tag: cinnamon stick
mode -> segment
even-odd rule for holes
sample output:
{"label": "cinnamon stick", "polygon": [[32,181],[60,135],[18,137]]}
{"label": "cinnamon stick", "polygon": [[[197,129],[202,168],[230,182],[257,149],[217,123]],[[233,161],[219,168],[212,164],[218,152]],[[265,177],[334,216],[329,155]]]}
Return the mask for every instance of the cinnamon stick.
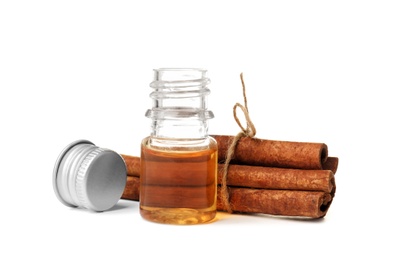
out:
{"label": "cinnamon stick", "polygon": [[[334,194],[317,191],[304,191],[282,190],[275,190],[259,189],[245,188],[229,187],[230,199],[230,204],[233,211],[241,213],[257,213],[274,215],[289,216],[312,218],[320,218],[325,216],[332,201]],[[126,186],[121,198],[124,199],[139,201],[139,177],[132,176],[128,176]],[[220,191],[220,187],[218,187],[217,198],[217,209],[223,212],[224,208]]]}
{"label": "cinnamon stick", "polygon": [[122,157],[126,165],[127,175],[132,176],[140,176],[141,166],[140,157],[133,156],[129,155],[121,154]]}
{"label": "cinnamon stick", "polygon": [[336,173],[337,169],[338,169],[338,165],[339,161],[338,157],[328,157],[324,163],[323,162],[322,168],[325,170],[330,170],[334,173]]}
{"label": "cinnamon stick", "polygon": [[[237,143],[231,163],[236,164],[255,165],[284,168],[311,169],[323,169],[323,164],[327,161],[328,155],[328,148],[326,144],[322,143],[293,142],[289,141],[277,141],[246,137],[242,137]],[[218,161],[222,164],[225,160],[228,149],[233,140],[234,136],[222,135],[213,135],[218,144]]]}
{"label": "cinnamon stick", "polygon": [[139,177],[131,176],[127,176],[126,185],[124,190],[122,196],[123,199],[127,199],[132,200],[139,201],[140,191],[140,179]]}
{"label": "cinnamon stick", "polygon": [[[279,190],[252,189],[244,188],[237,188],[229,187],[229,201],[232,211],[242,213],[260,213],[274,215],[303,217],[314,218],[320,218],[325,216],[333,198],[330,193],[311,191],[301,191]],[[221,195],[217,195],[217,210],[224,210]],[[218,187],[218,194],[220,194],[220,187]]]}
{"label": "cinnamon stick", "polygon": [[[254,188],[286,190],[320,191],[326,192],[330,193],[335,186],[335,181],[333,172],[329,170],[310,170],[298,169],[278,168],[258,166],[238,165],[231,164],[228,169],[227,180],[227,185],[232,186]],[[224,164],[218,164],[218,184],[222,184],[222,177],[224,169]]]}
{"label": "cinnamon stick", "polygon": [[[233,186],[255,188],[276,189],[322,191],[327,192],[331,192],[335,185],[334,174],[329,170],[310,170],[298,169],[278,168],[258,166],[238,165],[231,164],[228,169],[227,182],[228,186]],[[139,157],[126,155],[122,155],[126,163],[127,169],[127,175],[140,177],[140,168]],[[218,164],[218,184],[221,184],[224,165],[222,164]]]}

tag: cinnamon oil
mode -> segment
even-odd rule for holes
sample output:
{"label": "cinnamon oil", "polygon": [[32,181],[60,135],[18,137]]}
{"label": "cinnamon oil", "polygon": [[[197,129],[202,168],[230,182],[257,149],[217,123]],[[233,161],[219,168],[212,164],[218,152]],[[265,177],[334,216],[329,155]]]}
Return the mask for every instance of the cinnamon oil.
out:
{"label": "cinnamon oil", "polygon": [[209,140],[210,144],[207,148],[201,149],[176,148],[169,150],[165,150],[153,148],[148,144],[148,138],[142,142],[141,157],[141,168],[142,170],[140,192],[140,213],[142,217],[150,221],[171,224],[196,224],[203,223],[213,220],[216,214],[216,206],[217,146],[215,140]]}

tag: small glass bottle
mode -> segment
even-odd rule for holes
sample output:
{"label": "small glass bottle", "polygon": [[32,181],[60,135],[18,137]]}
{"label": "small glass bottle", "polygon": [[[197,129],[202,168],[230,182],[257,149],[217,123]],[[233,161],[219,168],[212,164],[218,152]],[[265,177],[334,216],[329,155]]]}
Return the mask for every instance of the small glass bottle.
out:
{"label": "small glass bottle", "polygon": [[140,213],[144,219],[155,222],[171,224],[197,224],[211,221],[215,218],[216,212],[217,178],[217,142],[208,135],[208,120],[214,117],[213,113],[207,109],[207,95],[211,92],[206,86],[211,82],[206,76],[207,71],[202,69],[171,69],[166,68],[154,70],[154,80],[149,86],[155,90],[149,95],[153,99],[152,108],[147,110],[146,116],[152,120],[151,135],[143,139],[141,146]]}

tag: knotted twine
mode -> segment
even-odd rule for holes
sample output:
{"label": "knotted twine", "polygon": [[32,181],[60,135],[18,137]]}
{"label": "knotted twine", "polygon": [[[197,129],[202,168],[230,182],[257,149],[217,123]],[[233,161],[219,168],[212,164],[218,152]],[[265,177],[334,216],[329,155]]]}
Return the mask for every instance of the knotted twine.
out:
{"label": "knotted twine", "polygon": [[[221,187],[221,193],[222,201],[224,205],[224,209],[229,213],[233,212],[230,205],[229,198],[229,193],[227,185],[227,179],[229,164],[232,159],[235,150],[238,142],[242,137],[254,137],[256,133],[255,127],[250,118],[247,104],[247,100],[244,81],[243,78],[243,72],[240,75],[242,85],[244,102],[244,107],[241,103],[236,103],[233,108],[233,112],[234,118],[241,130],[234,138],[232,142],[227,151],[226,157],[224,165],[224,170],[222,178]],[[245,129],[238,118],[236,112],[237,108],[240,108],[243,112],[246,120],[247,126]]]}

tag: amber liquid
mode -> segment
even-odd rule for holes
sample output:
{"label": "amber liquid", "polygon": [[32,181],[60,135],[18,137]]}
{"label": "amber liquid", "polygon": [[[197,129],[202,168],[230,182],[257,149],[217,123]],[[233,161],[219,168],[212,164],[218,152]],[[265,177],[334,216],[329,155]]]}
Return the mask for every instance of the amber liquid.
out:
{"label": "amber liquid", "polygon": [[217,146],[215,141],[211,140],[209,147],[201,150],[177,149],[168,150],[154,149],[147,144],[145,139],[142,144],[141,155],[140,213],[144,219],[155,222],[171,224],[197,224],[211,221],[215,218],[216,212],[217,170]]}

